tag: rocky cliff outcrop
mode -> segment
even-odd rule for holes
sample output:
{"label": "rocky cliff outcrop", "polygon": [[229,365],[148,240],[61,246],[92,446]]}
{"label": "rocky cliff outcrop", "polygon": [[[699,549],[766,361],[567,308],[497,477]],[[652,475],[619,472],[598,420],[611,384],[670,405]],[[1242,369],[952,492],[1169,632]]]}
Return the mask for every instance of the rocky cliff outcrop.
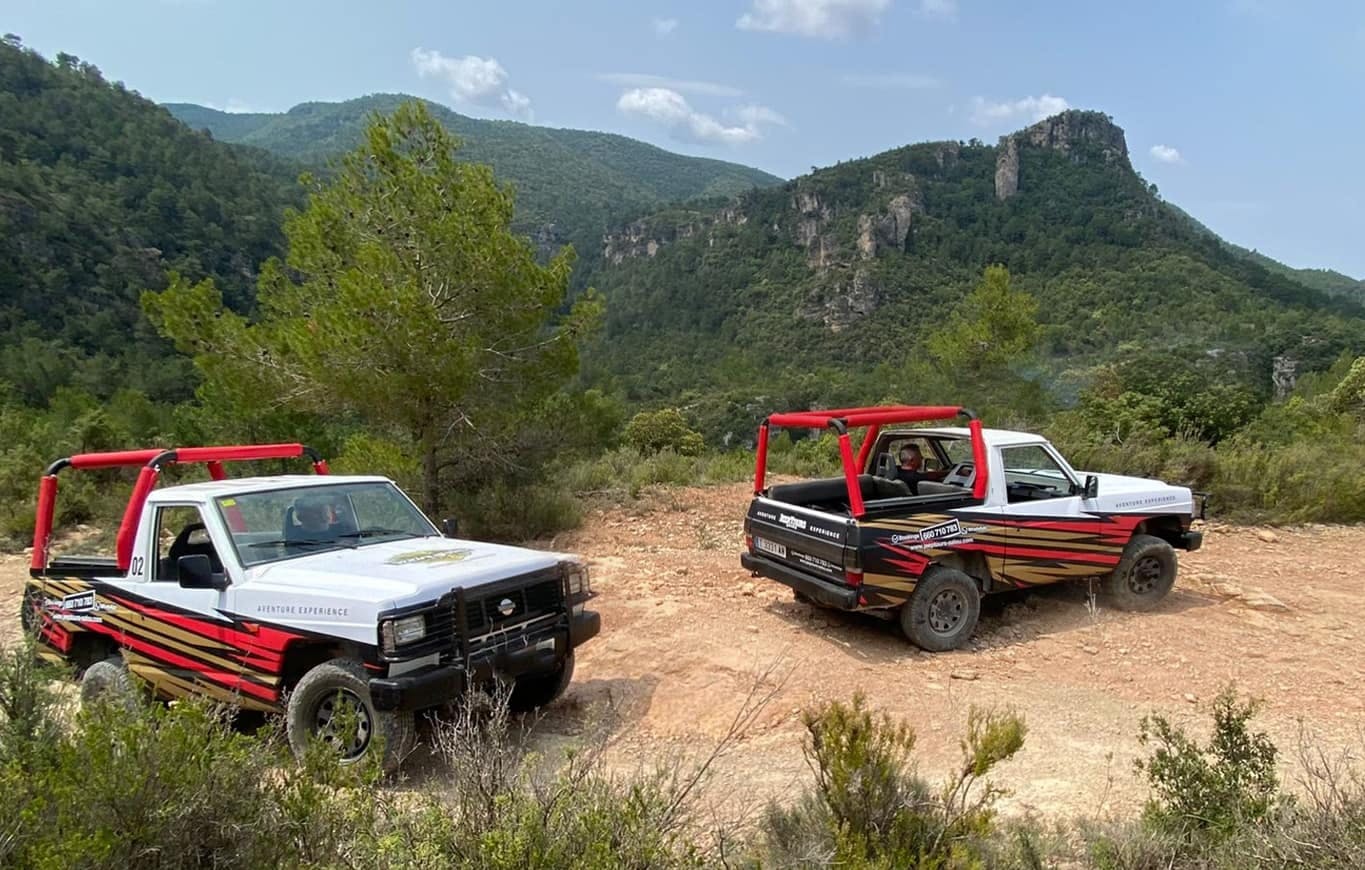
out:
{"label": "rocky cliff outcrop", "polygon": [[884,293],[868,270],[861,267],[853,270],[834,272],[842,278],[810,293],[800,314],[808,319],[819,321],[832,332],[840,332],[873,313],[883,302]]}
{"label": "rocky cliff outcrop", "polygon": [[1014,135],[1002,137],[999,146],[995,175],[995,191],[997,199],[1003,201],[1015,195],[1018,189],[1019,161],[1018,142]]}
{"label": "rocky cliff outcrop", "polygon": [[[603,256],[610,263],[619,264],[625,259],[637,257],[654,257],[662,247],[678,241],[702,235],[720,224],[741,225],[749,220],[738,204],[731,204],[710,215],[695,213],[682,220],[665,221],[657,219],[641,219],[603,237]],[[708,243],[714,243],[714,236],[710,236]]]}
{"label": "rocky cliff outcrop", "polygon": [[1021,131],[1001,137],[998,146],[995,185],[997,199],[1004,201],[1019,192],[1019,183],[1020,147],[1048,149],[1064,155],[1076,164],[1095,159],[1130,167],[1124,131],[1101,112],[1070,110],[1045,119]]}
{"label": "rocky cliff outcrop", "polygon": [[895,196],[888,203],[884,212],[880,215],[864,214],[859,216],[857,246],[860,259],[873,259],[881,250],[903,250],[911,229],[913,214],[923,212],[923,204],[917,195],[907,193]]}

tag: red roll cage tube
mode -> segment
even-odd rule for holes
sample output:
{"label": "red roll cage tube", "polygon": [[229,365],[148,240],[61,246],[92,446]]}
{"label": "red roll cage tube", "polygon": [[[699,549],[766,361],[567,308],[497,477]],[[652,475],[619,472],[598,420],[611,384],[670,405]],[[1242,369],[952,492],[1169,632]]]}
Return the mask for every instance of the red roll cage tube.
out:
{"label": "red roll cage tube", "polygon": [[89,469],[143,465],[135,483],[116,538],[117,569],[126,573],[131,562],[133,539],[147,498],[156,483],[163,464],[205,463],[213,480],[226,478],[223,462],[308,457],[317,474],[327,474],[329,470],[326,462],[315,449],[296,443],[278,444],[196,447],[169,449],[150,449],[82,454],[56,460],[46,470],[40,482],[34,532],[31,571],[40,572],[46,568],[58,487],[57,476],[64,468]]}
{"label": "red roll cage tube", "polygon": [[[900,405],[830,410],[817,410],[772,414],[760,424],[757,443],[754,494],[761,495],[764,489],[769,429],[771,425],[792,428],[830,428],[837,432],[839,447],[845,480],[848,490],[850,510],[855,518],[864,516],[865,510],[858,478],[883,425],[953,419],[959,417],[967,418],[975,472],[972,494],[975,499],[984,499],[987,487],[987,462],[981,422],[972,411],[956,406],[917,406]],[[848,429],[860,427],[868,428],[855,461]]]}

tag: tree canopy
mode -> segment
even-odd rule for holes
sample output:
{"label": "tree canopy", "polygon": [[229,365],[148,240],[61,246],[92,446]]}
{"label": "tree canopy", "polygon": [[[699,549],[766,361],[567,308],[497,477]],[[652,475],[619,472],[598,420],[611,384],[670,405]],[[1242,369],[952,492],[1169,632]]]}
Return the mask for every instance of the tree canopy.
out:
{"label": "tree canopy", "polygon": [[423,506],[432,513],[442,509],[442,472],[462,462],[497,462],[525,416],[577,372],[577,338],[595,322],[600,305],[590,291],[564,311],[574,252],[567,247],[541,265],[529,241],[511,230],[514,202],[510,189],[497,185],[490,168],[456,160],[459,142],[418,103],[409,103],[387,117],[373,117],[360,147],[344,157],[335,175],[325,183],[314,182],[306,208],[285,218],[288,257],[263,266],[257,294],[261,317],[253,323],[223,307],[220,293],[210,280],[195,284],[177,276],[165,292],[144,295],[144,307],[160,329],[194,359],[212,389],[249,414],[285,406],[352,416],[411,449],[421,462]]}

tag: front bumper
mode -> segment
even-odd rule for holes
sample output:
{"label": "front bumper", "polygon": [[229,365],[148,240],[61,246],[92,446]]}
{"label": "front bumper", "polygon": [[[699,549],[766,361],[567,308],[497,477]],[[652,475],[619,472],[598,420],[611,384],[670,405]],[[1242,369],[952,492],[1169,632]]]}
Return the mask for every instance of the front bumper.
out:
{"label": "front bumper", "polygon": [[1200,531],[1187,531],[1180,534],[1179,547],[1188,551],[1194,551],[1200,549],[1202,543],[1203,533]]}
{"label": "front bumper", "polygon": [[741,565],[751,572],[784,584],[801,593],[821,605],[842,610],[855,610],[858,606],[858,595],[857,590],[797,570],[752,553],[742,552]]}
{"label": "front bumper", "polygon": [[574,648],[598,634],[601,626],[600,615],[592,610],[570,617],[567,634],[561,621],[559,631],[539,637],[524,636],[524,644],[519,646],[509,644],[476,653],[468,661],[428,666],[396,676],[370,678],[369,687],[372,702],[377,710],[419,710],[437,707],[458,699],[472,686],[490,683],[496,679],[510,680],[526,674],[545,674],[555,672]]}

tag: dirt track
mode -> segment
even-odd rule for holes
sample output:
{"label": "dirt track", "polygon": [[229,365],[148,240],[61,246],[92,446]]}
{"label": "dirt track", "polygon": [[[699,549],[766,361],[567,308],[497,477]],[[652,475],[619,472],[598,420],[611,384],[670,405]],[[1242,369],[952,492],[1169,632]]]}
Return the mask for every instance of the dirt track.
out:
{"label": "dirt track", "polygon": [[849,697],[855,690],[916,728],[924,772],[943,773],[958,760],[958,742],[970,705],[1014,707],[1030,727],[1025,750],[1001,772],[1014,806],[1083,813],[1145,793],[1133,772],[1138,722],[1148,712],[1161,711],[1179,721],[1202,721],[1213,696],[1227,683],[1267,701],[1260,722],[1291,756],[1301,721],[1331,747],[1364,748],[1365,704],[1365,529],[1324,527],[1276,531],[1211,526],[1203,550],[1182,555],[1177,589],[1155,613],[1128,615],[1101,607],[1092,614],[1085,586],[1060,587],[987,604],[972,650],[927,655],[906,644],[894,623],[821,611],[795,602],[786,587],[750,576],[737,565],[747,486],[668,492],[640,509],[603,511],[554,545],[591,556],[604,636],[583,649],[571,702],[583,705],[610,699],[634,729],[626,743],[646,755],[656,745],[697,745],[722,735],[756,675],[775,663],[786,683],[724,766],[738,785],[777,795],[805,777],[797,710],[816,700]]}
{"label": "dirt track", "polygon": [[[1129,807],[1144,791],[1133,772],[1139,718],[1155,710],[1185,722],[1203,721],[1208,701],[1228,682],[1267,702],[1259,723],[1281,743],[1289,773],[1300,720],[1326,746],[1365,750],[1365,564],[1365,528],[1320,527],[1273,531],[1211,526],[1202,551],[1182,555],[1176,590],[1155,613],[1129,614],[1089,606],[1083,585],[988,602],[972,650],[926,655],[904,641],[893,623],[820,611],[795,602],[783,586],[747,576],[737,559],[747,488],[742,486],[658,492],[634,508],[598,511],[577,531],[543,544],[589,556],[604,633],[582,649],[573,688],[543,725],[553,743],[598,716],[616,733],[614,757],[623,765],[706,748],[721,736],[761,673],[782,686],[719,767],[725,794],[781,795],[805,779],[798,710],[812,702],[864,692],[872,704],[908,721],[917,730],[922,770],[940,775],[957,761],[959,739],[970,705],[1012,707],[1026,718],[1029,733],[1024,751],[999,773],[1015,808],[1088,814],[1108,806]],[[17,556],[0,556],[0,592],[5,639],[17,633],[16,609],[27,563]]]}

